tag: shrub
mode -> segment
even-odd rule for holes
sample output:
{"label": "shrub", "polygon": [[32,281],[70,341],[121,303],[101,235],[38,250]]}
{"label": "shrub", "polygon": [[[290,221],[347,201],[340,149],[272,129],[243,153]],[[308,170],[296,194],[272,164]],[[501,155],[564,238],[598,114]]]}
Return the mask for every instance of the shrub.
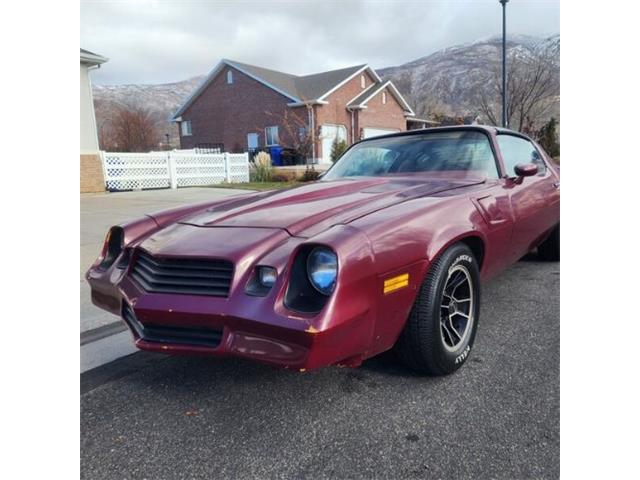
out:
{"label": "shrub", "polygon": [[339,159],[344,152],[347,148],[347,144],[345,140],[340,140],[336,137],[332,144],[331,153],[330,155],[332,163]]}
{"label": "shrub", "polygon": [[311,166],[307,166],[307,167],[304,173],[300,179],[302,182],[306,182],[315,181],[319,178],[320,174],[320,172],[316,171],[312,164]]}
{"label": "shrub", "polygon": [[271,181],[274,175],[274,168],[272,167],[270,155],[265,152],[260,152],[254,157],[254,161],[250,173],[250,181],[255,182],[267,182]]}
{"label": "shrub", "polygon": [[276,182],[286,182],[290,181],[290,180],[289,176],[283,173],[274,173],[271,179],[271,181]]}
{"label": "shrub", "polygon": [[272,166],[271,158],[269,154],[263,151],[260,151],[255,155],[253,160],[256,165],[265,166]]}
{"label": "shrub", "polygon": [[557,136],[557,120],[553,117],[537,132],[536,136],[539,143],[549,156],[554,157],[559,157],[560,153],[560,145]]}

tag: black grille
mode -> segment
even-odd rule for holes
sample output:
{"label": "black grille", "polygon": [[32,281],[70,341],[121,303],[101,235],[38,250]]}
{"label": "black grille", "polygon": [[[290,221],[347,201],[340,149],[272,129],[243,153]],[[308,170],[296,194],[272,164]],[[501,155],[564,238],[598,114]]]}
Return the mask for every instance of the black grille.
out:
{"label": "black grille", "polygon": [[211,329],[195,327],[183,327],[152,325],[144,325],[138,321],[132,309],[129,305],[125,304],[123,308],[123,317],[126,322],[134,331],[137,337],[148,342],[156,343],[190,345],[210,347],[214,348],[218,347],[222,339],[222,330],[218,329]]}
{"label": "black grille", "polygon": [[230,261],[220,260],[181,258],[161,258],[152,256],[142,250],[138,250],[131,273],[132,278],[147,292],[214,296],[223,297],[228,296],[233,273],[233,265]]}

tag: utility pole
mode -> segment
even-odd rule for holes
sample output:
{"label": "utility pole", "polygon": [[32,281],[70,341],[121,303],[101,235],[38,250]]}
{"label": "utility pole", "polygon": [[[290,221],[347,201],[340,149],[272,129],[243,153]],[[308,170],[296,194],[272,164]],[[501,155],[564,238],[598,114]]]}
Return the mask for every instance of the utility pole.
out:
{"label": "utility pole", "polygon": [[503,16],[502,35],[502,126],[506,128],[507,126],[507,81],[506,58],[506,5],[509,0],[498,0],[502,5]]}

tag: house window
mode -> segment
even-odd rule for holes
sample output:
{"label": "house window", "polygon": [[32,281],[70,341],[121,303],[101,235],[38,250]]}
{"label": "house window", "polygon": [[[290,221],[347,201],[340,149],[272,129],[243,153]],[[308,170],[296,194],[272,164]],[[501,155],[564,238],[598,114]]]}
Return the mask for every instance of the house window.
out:
{"label": "house window", "polygon": [[387,96],[386,92],[382,92],[382,103],[385,104],[387,103]]}
{"label": "house window", "polygon": [[362,75],[361,76],[361,87],[363,90],[366,86],[366,79],[364,74]]}
{"label": "house window", "polygon": [[266,144],[267,146],[278,145],[279,143],[278,131],[278,127],[276,126],[265,127],[265,136]]}
{"label": "house window", "polygon": [[192,134],[192,127],[191,122],[190,120],[186,120],[181,122],[181,132],[182,136],[191,136]]}
{"label": "house window", "polygon": [[232,70],[228,70],[227,73],[227,84],[233,84],[233,72]]}

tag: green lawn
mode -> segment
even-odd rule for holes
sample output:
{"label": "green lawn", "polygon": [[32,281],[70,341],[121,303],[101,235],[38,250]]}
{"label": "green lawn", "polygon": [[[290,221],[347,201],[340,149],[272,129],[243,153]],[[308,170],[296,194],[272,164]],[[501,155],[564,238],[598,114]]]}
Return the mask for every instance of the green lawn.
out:
{"label": "green lawn", "polygon": [[265,190],[282,189],[298,185],[302,182],[291,181],[293,182],[257,182],[235,183],[225,183],[213,185],[209,186],[212,188],[243,189],[252,190],[257,190],[261,191]]}

